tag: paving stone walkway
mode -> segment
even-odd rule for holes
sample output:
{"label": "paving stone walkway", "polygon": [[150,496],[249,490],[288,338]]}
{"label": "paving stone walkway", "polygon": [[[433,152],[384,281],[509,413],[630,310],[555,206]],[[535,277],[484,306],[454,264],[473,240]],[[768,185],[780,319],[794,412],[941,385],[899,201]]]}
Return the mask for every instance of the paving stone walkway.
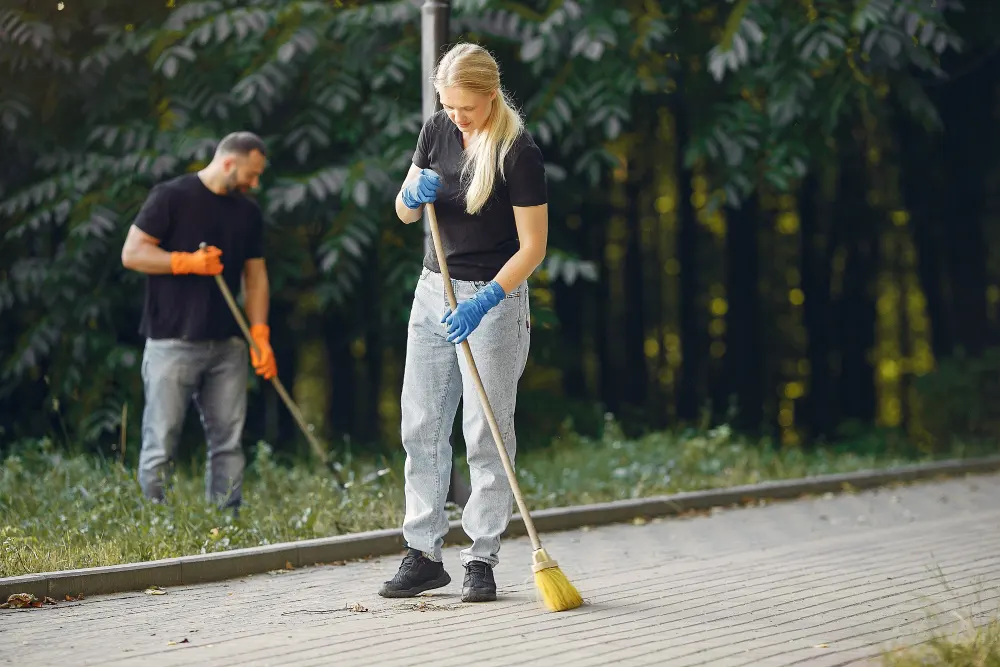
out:
{"label": "paving stone walkway", "polygon": [[170,589],[165,595],[121,594],[27,610],[0,610],[0,665],[279,666],[465,666],[573,665],[763,666],[875,664],[882,649],[958,629],[960,616],[982,624],[1000,612],[1000,475],[985,475],[889,489],[718,511],[710,515],[605,527],[542,536],[543,542],[584,596],[587,605],[571,612],[549,613],[537,602],[530,569],[530,544],[524,539],[505,541],[496,575],[502,599],[492,604],[461,604],[461,570],[456,547],[446,551],[446,565],[454,580],[448,588],[413,600],[384,600],[374,595],[379,583],[394,573],[399,557],[260,575],[226,582]]}

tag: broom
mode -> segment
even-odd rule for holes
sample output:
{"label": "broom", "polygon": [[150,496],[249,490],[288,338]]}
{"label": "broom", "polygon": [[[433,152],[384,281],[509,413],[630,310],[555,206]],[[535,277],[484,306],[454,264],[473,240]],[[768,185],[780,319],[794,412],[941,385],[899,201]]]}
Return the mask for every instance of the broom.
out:
{"label": "broom", "polygon": [[[563,611],[582,606],[582,598],[577,590],[542,546],[521,492],[498,426],[472,355],[470,344],[466,338],[461,344],[470,373],[474,381],[481,404],[489,424],[522,518],[533,547],[532,564],[536,586],[545,605],[552,611]],[[457,304],[450,278],[439,233],[434,205],[427,202],[426,207],[435,250],[451,310],[455,312]]]}
{"label": "broom", "polygon": [[[312,426],[307,424],[301,412],[288,393],[280,379],[276,375],[270,379],[274,387],[303,433],[316,455],[330,470],[341,488],[345,488],[345,482],[338,468],[338,464],[331,464],[327,452],[312,432]],[[251,348],[259,357],[260,351],[252,337],[247,323],[228,286],[220,273],[213,276],[227,304]],[[207,243],[201,242],[199,248],[205,248]]]}

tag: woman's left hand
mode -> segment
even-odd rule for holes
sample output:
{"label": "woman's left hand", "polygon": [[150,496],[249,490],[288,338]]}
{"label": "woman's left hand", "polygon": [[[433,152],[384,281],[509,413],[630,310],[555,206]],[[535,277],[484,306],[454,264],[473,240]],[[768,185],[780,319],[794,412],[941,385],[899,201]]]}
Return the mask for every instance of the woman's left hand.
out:
{"label": "woman's left hand", "polygon": [[503,290],[495,280],[476,292],[474,296],[458,305],[454,313],[448,308],[440,321],[447,326],[448,336],[447,340],[456,344],[463,342],[478,327],[486,313],[502,301],[506,296]]}

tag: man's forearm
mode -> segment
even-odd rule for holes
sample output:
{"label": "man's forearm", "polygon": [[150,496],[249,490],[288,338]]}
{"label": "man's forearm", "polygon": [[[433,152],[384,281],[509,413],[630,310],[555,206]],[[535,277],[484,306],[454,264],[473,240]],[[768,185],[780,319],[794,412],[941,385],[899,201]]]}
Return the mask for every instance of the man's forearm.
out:
{"label": "man's forearm", "polygon": [[124,267],[144,274],[159,275],[172,273],[171,258],[171,253],[149,243],[139,243],[137,244],[127,244],[123,249],[121,259]]}
{"label": "man's forearm", "polygon": [[245,310],[250,327],[259,324],[267,324],[269,312],[269,282],[266,273],[254,277],[244,276]]}

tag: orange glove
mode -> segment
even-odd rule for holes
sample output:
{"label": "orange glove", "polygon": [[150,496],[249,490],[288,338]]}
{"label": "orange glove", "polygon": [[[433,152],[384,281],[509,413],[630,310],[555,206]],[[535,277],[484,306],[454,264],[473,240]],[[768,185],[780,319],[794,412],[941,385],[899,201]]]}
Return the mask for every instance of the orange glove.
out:
{"label": "orange glove", "polygon": [[269,326],[262,324],[257,324],[252,326],[250,330],[252,339],[260,351],[260,355],[256,354],[251,346],[251,361],[258,375],[260,375],[269,380],[277,375],[277,371],[276,362],[272,348],[269,342]]}
{"label": "orange glove", "polygon": [[207,246],[193,253],[182,252],[172,252],[170,257],[171,269],[174,275],[184,274],[215,275],[222,273],[223,266],[219,258],[222,253],[220,249],[214,246]]}

